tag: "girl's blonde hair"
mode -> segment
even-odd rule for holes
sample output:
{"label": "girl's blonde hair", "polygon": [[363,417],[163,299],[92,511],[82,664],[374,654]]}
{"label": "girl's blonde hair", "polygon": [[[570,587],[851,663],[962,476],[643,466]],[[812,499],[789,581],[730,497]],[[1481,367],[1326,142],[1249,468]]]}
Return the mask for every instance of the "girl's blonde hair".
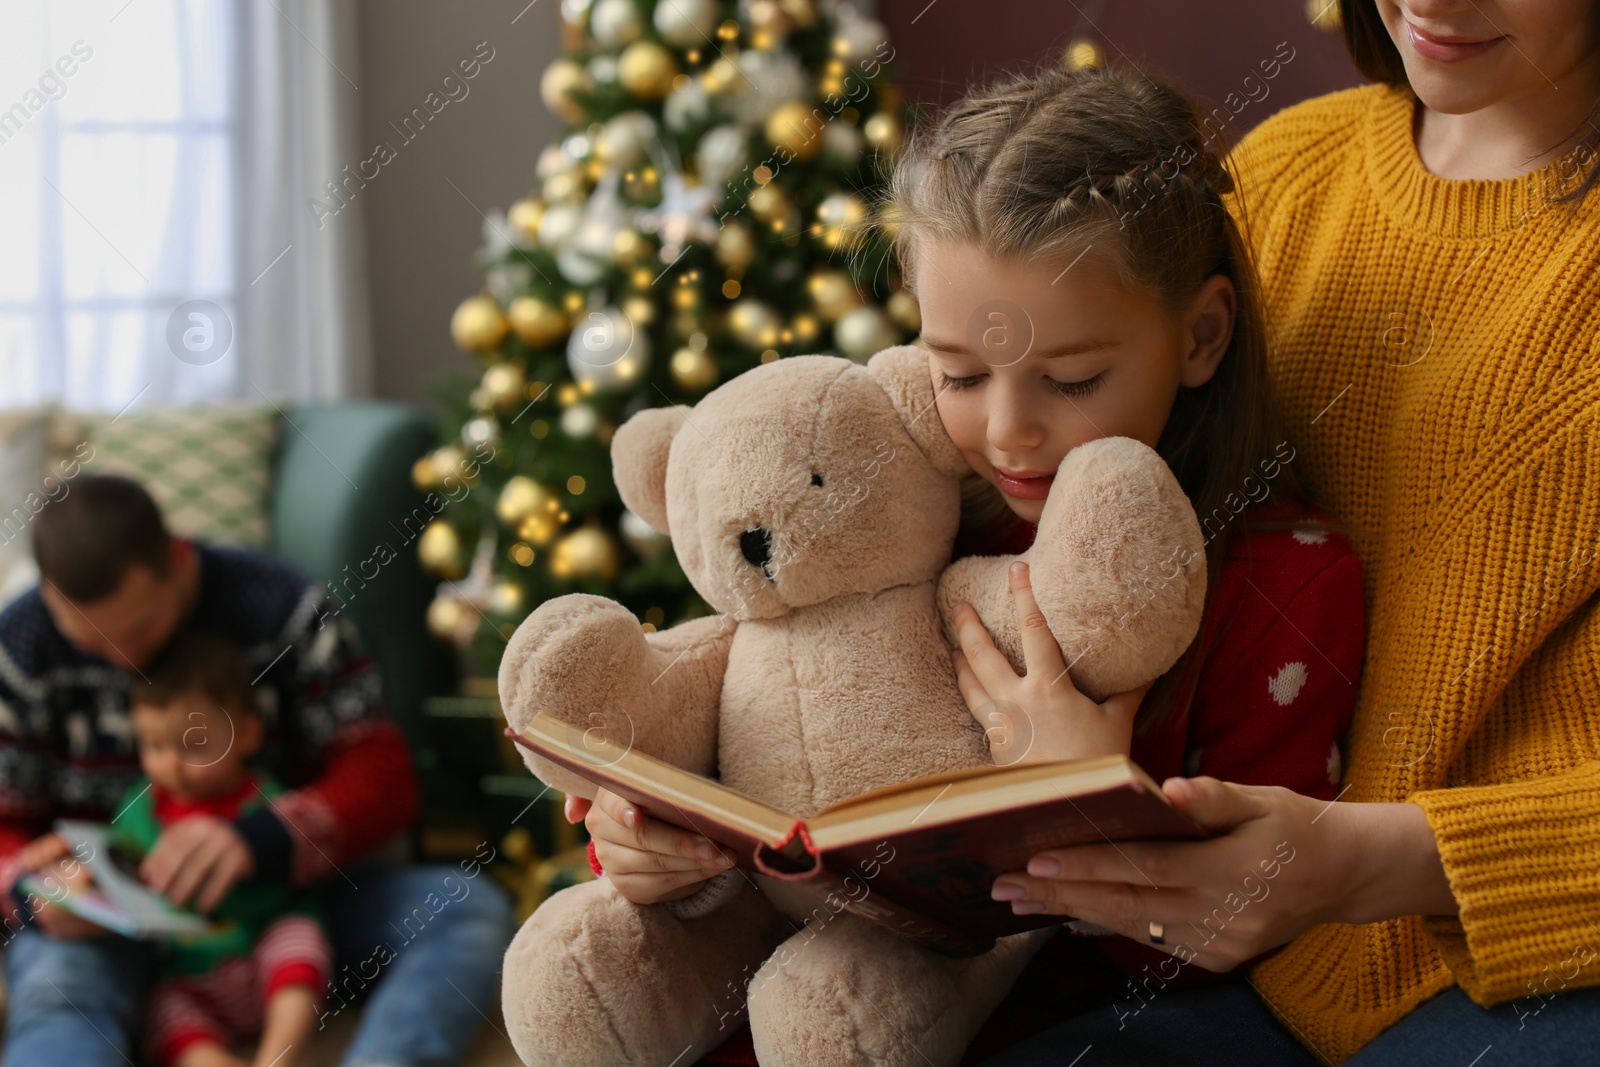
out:
{"label": "girl's blonde hair", "polygon": [[[1226,201],[1235,184],[1216,131],[1186,93],[1162,80],[1123,68],[1076,71],[1051,70],[1015,78],[971,93],[912,136],[893,173],[884,207],[903,273],[914,288],[916,248],[923,241],[975,247],[992,258],[1038,262],[1042,269],[1059,269],[1081,255],[1092,256],[1158,299],[1171,314],[1185,307],[1211,276],[1229,277],[1238,295],[1232,340],[1212,379],[1197,388],[1181,387],[1157,447],[1191,500],[1206,535],[1208,574],[1207,618],[1230,534],[1247,532],[1242,503],[1271,499],[1305,501],[1269,383],[1260,293],[1242,232]],[[1138,730],[1187,714],[1205,652],[1198,639],[1145,697]],[[963,482],[963,542],[975,533],[1006,534],[1019,523],[995,488],[974,473]]]}

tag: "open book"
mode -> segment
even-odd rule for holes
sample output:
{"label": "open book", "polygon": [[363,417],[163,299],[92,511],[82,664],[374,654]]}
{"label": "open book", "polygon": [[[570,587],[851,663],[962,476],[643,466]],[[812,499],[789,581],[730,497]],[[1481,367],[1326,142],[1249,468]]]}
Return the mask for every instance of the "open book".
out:
{"label": "open book", "polygon": [[989,894],[997,875],[1023,870],[1033,853],[1072,845],[1125,839],[1202,838],[1205,831],[1168,803],[1157,784],[1126,756],[1112,756],[1047,763],[981,767],[929,776],[862,794],[804,820],[721,784],[539,713],[523,736],[508,728],[507,735],[542,757],[631,801],[653,816],[717,841],[737,856],[737,866],[786,881],[809,882],[851,911],[945,954],[965,957],[987,951],[997,937],[1067,921],[1066,916],[1014,916],[1008,903],[992,901]]}
{"label": "open book", "polygon": [[35,895],[74,915],[126,937],[141,939],[162,939],[209,932],[214,926],[200,915],[180,909],[122,869],[109,825],[58,819],[53,830],[62,837],[92,879],[93,886],[68,886],[32,873],[22,875],[16,884],[19,892]]}

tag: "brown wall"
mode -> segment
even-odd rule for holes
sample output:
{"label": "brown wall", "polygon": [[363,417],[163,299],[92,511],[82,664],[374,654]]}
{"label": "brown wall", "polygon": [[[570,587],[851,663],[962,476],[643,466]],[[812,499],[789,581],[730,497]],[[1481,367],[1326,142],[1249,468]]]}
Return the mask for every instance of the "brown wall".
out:
{"label": "brown wall", "polygon": [[[482,212],[505,207],[528,190],[539,150],[557,135],[560,126],[539,101],[538,81],[546,65],[559,53],[557,0],[537,0],[512,24],[528,0],[366,0],[361,5],[361,141],[367,153],[381,140],[395,147],[396,155],[362,191],[373,321],[374,392],[381,397],[424,400],[428,384],[445,368],[469,369],[472,363],[453,346],[447,328],[457,302],[482,286],[472,255],[481,246]],[[389,124],[398,125],[464,59],[471,59],[481,42],[495,50],[460,100],[447,103],[408,144]]]}
{"label": "brown wall", "polygon": [[[1313,28],[1300,0],[935,0],[884,0],[880,9],[901,66],[902,83],[911,99],[934,106],[951,102],[968,85],[1047,62],[1057,62],[1070,42],[1082,38],[1096,42],[1109,59],[1134,64],[1177,79],[1213,104],[1224,103],[1231,92],[1244,100],[1251,91],[1259,98],[1238,109],[1236,123],[1242,133],[1274,111],[1300,100],[1361,82],[1344,51],[1340,35]],[[1260,75],[1259,62],[1272,59],[1284,43],[1294,58],[1280,65],[1275,79],[1247,86],[1244,79]]]}

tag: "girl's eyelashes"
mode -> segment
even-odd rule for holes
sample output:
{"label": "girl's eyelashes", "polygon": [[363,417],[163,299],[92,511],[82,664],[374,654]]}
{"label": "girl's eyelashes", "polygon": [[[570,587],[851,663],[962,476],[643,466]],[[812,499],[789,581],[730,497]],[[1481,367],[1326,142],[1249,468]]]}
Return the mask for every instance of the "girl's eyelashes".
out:
{"label": "girl's eyelashes", "polygon": [[1051,386],[1063,395],[1074,398],[1080,398],[1086,396],[1095,391],[1104,379],[1104,371],[1090,378],[1079,381],[1060,381],[1050,378]]}
{"label": "girl's eyelashes", "polygon": [[956,390],[969,388],[978,383],[981,376],[977,375],[958,377],[951,377],[941,369],[940,374],[944,388]]}
{"label": "girl's eyelashes", "polygon": [[[1104,380],[1104,371],[1090,378],[1078,381],[1062,381],[1046,378],[1052,388],[1062,395],[1073,398],[1082,398],[1094,392]],[[946,389],[959,390],[970,388],[978,384],[983,375],[976,375],[953,377],[940,370],[941,382]]]}

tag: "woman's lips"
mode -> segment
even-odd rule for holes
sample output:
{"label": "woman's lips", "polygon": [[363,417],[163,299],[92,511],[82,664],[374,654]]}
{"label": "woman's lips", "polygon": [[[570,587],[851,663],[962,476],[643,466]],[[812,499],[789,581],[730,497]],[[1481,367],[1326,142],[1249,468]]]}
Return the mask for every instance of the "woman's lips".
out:
{"label": "woman's lips", "polygon": [[1014,477],[999,468],[995,468],[995,474],[1000,489],[1007,495],[1017,499],[1046,499],[1055,473],[1027,477]]}
{"label": "woman's lips", "polygon": [[1485,39],[1469,39],[1431,35],[1407,21],[1406,28],[1413,50],[1422,57],[1441,62],[1457,62],[1483,54],[1506,39],[1502,36]]}

